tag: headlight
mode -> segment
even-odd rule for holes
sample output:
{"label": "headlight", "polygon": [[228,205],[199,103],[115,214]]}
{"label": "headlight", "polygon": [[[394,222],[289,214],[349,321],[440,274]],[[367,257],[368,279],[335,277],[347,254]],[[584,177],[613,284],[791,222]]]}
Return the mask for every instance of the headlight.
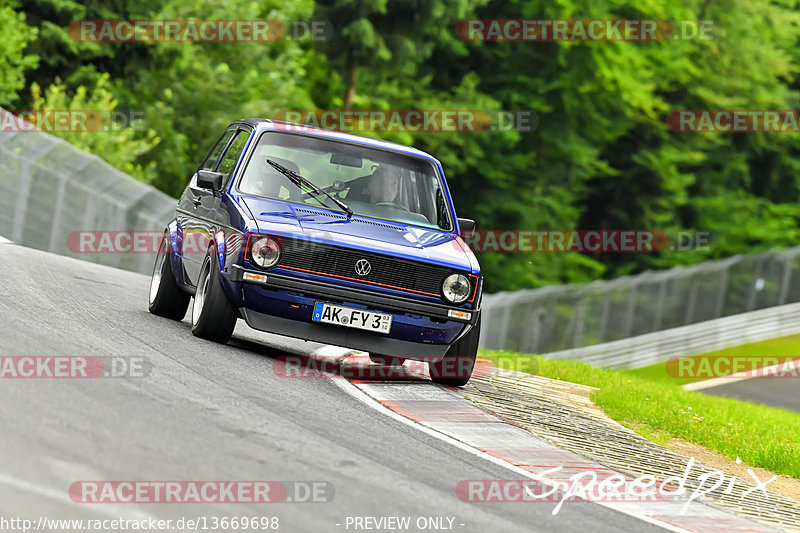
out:
{"label": "headlight", "polygon": [[444,297],[449,301],[455,304],[460,304],[467,300],[470,294],[470,289],[471,289],[469,281],[464,275],[458,274],[451,274],[444,280],[442,290]]}
{"label": "headlight", "polygon": [[250,249],[249,260],[254,264],[260,268],[265,269],[271,268],[277,264],[280,258],[281,252],[281,245],[279,241],[272,237],[266,236],[255,238],[252,242]]}

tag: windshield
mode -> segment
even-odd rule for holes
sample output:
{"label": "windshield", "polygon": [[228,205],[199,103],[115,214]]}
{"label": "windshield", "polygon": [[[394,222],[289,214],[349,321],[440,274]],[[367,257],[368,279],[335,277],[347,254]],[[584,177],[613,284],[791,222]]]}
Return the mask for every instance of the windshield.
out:
{"label": "windshield", "polygon": [[319,188],[344,203],[356,214],[398,222],[451,231],[453,227],[440,179],[431,164],[423,159],[394,152],[315,137],[274,132],[262,134],[238,186],[239,192],[343,211],[342,207],[329,197],[308,191],[289,178],[272,164],[268,160],[302,176]]}

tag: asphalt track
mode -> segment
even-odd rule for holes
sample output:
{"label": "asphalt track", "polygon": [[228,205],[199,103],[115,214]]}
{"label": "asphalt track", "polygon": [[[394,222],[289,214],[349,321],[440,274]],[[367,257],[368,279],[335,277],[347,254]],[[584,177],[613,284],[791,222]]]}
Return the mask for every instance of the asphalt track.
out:
{"label": "asphalt track", "polygon": [[738,381],[728,384],[703,389],[702,392],[708,394],[739,399],[800,412],[800,380],[792,377],[780,378],[761,377]]}
{"label": "asphalt track", "polygon": [[[366,516],[454,517],[453,530],[462,532],[663,531],[652,525],[593,503],[566,506],[554,517],[550,503],[464,503],[455,496],[455,486],[464,479],[524,479],[504,468],[419,431],[353,399],[329,379],[287,379],[272,370],[278,356],[309,351],[309,344],[252,331],[241,322],[230,345],[222,346],[192,337],[188,321],[179,323],[151,315],[146,308],[148,277],[4,243],[0,247],[0,355],[35,356],[63,355],[143,357],[153,369],[148,377],[95,379],[0,379],[0,458],[0,516],[54,519],[104,518],[263,516],[280,518],[280,531],[346,531],[347,517]],[[223,504],[76,504],[67,497],[69,485],[78,480],[241,480],[324,481],[332,484],[336,493],[330,503]]]}

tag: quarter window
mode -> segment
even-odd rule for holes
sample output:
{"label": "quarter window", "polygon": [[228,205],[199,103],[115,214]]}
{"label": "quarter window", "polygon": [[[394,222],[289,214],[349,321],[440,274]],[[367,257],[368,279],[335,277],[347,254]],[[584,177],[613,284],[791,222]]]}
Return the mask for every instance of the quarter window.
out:
{"label": "quarter window", "polygon": [[207,170],[214,170],[214,169],[222,151],[235,131],[229,130],[224,133],[210,153],[203,164],[202,169]]}
{"label": "quarter window", "polygon": [[249,132],[242,130],[238,130],[234,139],[231,143],[227,151],[219,164],[217,171],[223,175],[223,189],[229,183],[230,179],[241,154],[245,147],[250,136]]}

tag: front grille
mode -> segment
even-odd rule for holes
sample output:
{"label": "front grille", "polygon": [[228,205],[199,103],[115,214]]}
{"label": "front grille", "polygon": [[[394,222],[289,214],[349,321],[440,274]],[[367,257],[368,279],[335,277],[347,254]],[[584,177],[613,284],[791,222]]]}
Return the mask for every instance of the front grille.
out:
{"label": "front grille", "polygon": [[[445,268],[374,253],[286,238],[279,266],[322,274],[372,284],[378,284],[437,297],[440,293],[443,279],[453,271]],[[356,273],[355,266],[360,259],[368,260],[372,268],[367,275],[361,276]]]}

